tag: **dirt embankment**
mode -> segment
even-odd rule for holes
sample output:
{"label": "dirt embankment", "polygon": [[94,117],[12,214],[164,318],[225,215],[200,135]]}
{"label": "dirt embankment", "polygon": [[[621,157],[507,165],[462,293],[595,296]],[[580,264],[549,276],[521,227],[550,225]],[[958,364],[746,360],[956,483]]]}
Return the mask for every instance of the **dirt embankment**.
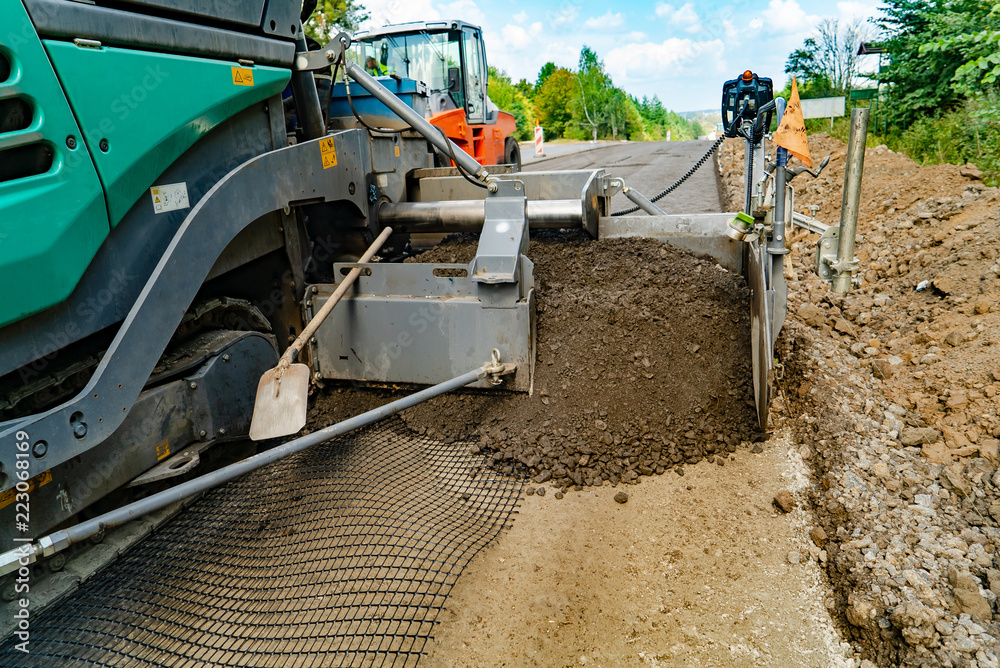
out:
{"label": "dirt embankment", "polygon": [[[1000,192],[982,186],[974,166],[922,166],[882,146],[867,150],[857,252],[865,285],[844,298],[834,294],[812,272],[816,236],[799,230],[789,236],[793,251],[786,276],[789,282],[789,318],[779,351],[788,373],[783,384],[790,408],[785,421],[803,442],[817,482],[810,494],[826,534],[827,571],[836,589],[843,625],[868,658],[882,665],[997,666],[999,625],[995,620],[1000,583],[1000,479],[997,450],[1000,425]],[[807,213],[818,204],[817,218],[833,224],[839,220],[846,148],[842,143],[823,135],[809,139],[813,157],[834,156],[819,180],[803,175],[796,179],[796,209]],[[730,141],[719,163],[728,194],[741,199],[742,149]]]}

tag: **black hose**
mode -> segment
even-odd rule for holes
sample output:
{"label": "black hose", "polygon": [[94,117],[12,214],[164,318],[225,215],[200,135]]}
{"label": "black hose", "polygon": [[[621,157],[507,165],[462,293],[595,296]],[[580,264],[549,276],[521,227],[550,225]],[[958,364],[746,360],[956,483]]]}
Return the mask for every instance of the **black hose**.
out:
{"label": "black hose", "polygon": [[[651,199],[650,202],[657,202],[682,184],[699,169],[718,148],[722,143],[726,137],[723,135],[718,137],[710,148],[695,164],[690,170],[674,183]],[[640,210],[639,206],[635,206],[627,209],[610,214],[615,217],[629,215]]]}

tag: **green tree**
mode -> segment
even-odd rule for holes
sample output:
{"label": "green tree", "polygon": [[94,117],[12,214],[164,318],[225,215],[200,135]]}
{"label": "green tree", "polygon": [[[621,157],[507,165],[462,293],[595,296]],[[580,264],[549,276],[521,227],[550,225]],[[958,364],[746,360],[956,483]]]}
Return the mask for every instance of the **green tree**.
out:
{"label": "green tree", "polygon": [[572,113],[570,107],[570,102],[576,93],[577,86],[574,73],[564,68],[558,68],[543,80],[542,84],[536,91],[534,98],[534,105],[541,124],[547,136],[551,138],[561,137],[565,134],[567,126],[572,120]]}
{"label": "green tree", "polygon": [[922,46],[919,52],[924,56],[938,52],[950,52],[956,50],[960,53],[964,61],[956,70],[952,80],[952,87],[958,94],[974,94],[995,90],[1000,79],[1000,2],[993,5],[989,12],[983,20],[983,29],[962,34],[948,36]]}
{"label": "green tree", "polygon": [[624,92],[616,88],[612,88],[608,94],[604,106],[603,113],[603,117],[610,130],[611,134],[613,140],[617,140],[619,132],[624,132],[626,129],[628,114],[628,107],[627,103],[628,99]]}
{"label": "green tree", "polygon": [[604,66],[593,49],[584,45],[581,51],[576,81],[578,90],[572,104],[574,124],[588,132],[593,140],[597,139],[601,127],[606,124],[608,106],[613,88],[610,78],[604,70]]}
{"label": "green tree", "polygon": [[795,76],[803,82],[809,81],[822,76],[822,71],[818,61],[818,46],[814,37],[809,37],[804,42],[803,46],[791,53],[785,64],[785,73]]}
{"label": "green tree", "polygon": [[971,160],[983,170],[985,183],[996,183],[1000,178],[1000,20],[1000,4],[995,0],[884,0],[876,23],[883,32],[881,67],[876,79],[880,82],[879,108],[888,118],[888,131],[882,140],[895,150],[905,151],[911,158],[923,163],[950,162],[960,164]]}
{"label": "green tree", "polygon": [[[316,4],[316,8],[303,26],[305,34],[315,40],[321,45],[325,45],[339,32],[354,32],[369,16],[365,8],[354,0],[319,0]],[[307,0],[307,5],[311,4],[311,0]]]}
{"label": "green tree", "polygon": [[643,97],[638,106],[645,122],[645,134],[648,139],[658,141],[665,139],[668,127],[667,116],[668,112],[657,95],[655,95],[651,98],[647,97]]}
{"label": "green tree", "polygon": [[692,140],[703,134],[705,130],[696,122],[685,118],[676,113],[666,109],[659,98],[655,94],[652,98],[644,97],[640,100],[633,100],[644,122],[644,134],[646,139],[657,141],[664,140],[669,129],[672,140]]}
{"label": "green tree", "polygon": [[995,30],[994,0],[885,0],[877,23],[888,36],[884,43],[886,62],[878,78],[889,87],[887,108],[890,120],[904,128],[920,118],[933,117],[960,106],[967,94],[961,90],[961,83],[972,71],[968,68],[959,76],[958,68],[985,54],[976,52],[978,48],[991,49],[986,37],[976,44],[974,36],[970,43],[962,36],[975,35]]}
{"label": "green tree", "polygon": [[633,97],[626,95],[625,104],[626,108],[624,132],[627,140],[639,141],[647,139],[646,135],[645,122],[637,105]]}
{"label": "green tree", "polygon": [[[800,95],[804,97],[821,97],[847,94],[852,88],[858,73],[858,47],[867,37],[868,31],[860,21],[843,24],[836,20],[827,18],[818,23],[816,35],[806,39],[801,47],[792,52],[786,62],[785,72],[796,77]],[[790,93],[790,83],[785,95]]]}
{"label": "green tree", "polygon": [[558,69],[554,63],[550,61],[544,64],[540,70],[535,85],[536,90],[542,87],[548,77],[555,73]]}
{"label": "green tree", "polygon": [[488,72],[488,92],[491,100],[502,110],[514,116],[516,124],[515,138],[521,141],[528,141],[533,137],[534,110],[530,101],[511,81],[509,77],[505,72],[490,65]]}

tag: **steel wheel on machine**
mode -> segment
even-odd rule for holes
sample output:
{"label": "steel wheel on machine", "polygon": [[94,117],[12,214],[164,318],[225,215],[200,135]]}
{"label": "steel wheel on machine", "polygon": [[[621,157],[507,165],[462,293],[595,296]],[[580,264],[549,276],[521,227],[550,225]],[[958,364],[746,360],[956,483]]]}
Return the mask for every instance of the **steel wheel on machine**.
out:
{"label": "steel wheel on machine", "polygon": [[516,140],[512,137],[508,137],[505,141],[505,164],[512,164],[516,166],[517,171],[521,171],[521,156],[519,146]]}

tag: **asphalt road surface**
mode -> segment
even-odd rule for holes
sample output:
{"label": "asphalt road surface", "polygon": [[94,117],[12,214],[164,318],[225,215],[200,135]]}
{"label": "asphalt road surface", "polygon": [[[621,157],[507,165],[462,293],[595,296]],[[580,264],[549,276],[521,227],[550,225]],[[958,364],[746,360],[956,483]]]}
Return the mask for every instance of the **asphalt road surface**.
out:
{"label": "asphalt road surface", "polygon": [[[524,172],[603,168],[610,175],[624,178],[627,184],[650,199],[672,184],[689,170],[712,145],[710,141],[678,141],[674,142],[632,142],[612,144],[591,150],[580,151],[535,163],[528,159],[524,161]],[[657,203],[666,213],[713,213],[722,211],[714,155],[682,185]],[[617,195],[612,201],[612,212],[633,206],[623,195]]]}

